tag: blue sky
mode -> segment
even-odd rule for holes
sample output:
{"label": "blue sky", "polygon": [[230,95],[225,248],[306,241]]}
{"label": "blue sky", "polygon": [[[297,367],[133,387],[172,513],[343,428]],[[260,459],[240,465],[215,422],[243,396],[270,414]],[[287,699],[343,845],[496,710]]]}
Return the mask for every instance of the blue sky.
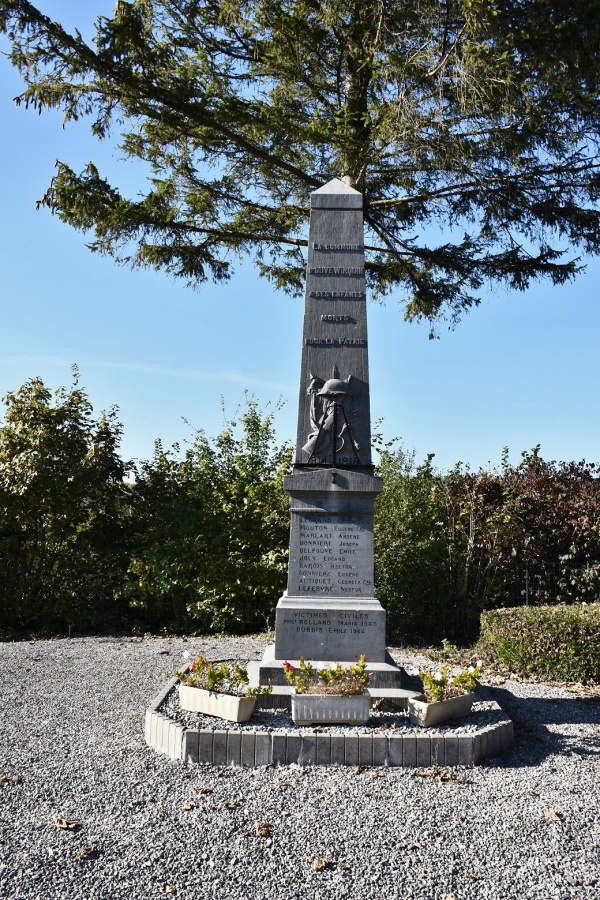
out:
{"label": "blue sky", "polygon": [[[303,303],[275,292],[246,262],[228,285],[206,285],[196,293],[156,272],[132,272],[86,250],[85,236],[70,229],[44,210],[36,213],[35,202],[46,191],[57,157],[79,170],[91,158],[105,175],[124,171],[115,150],[92,140],[84,122],[62,128],[60,116],[16,108],[11,99],[21,90],[21,81],[4,58],[0,58],[0,191],[2,214],[0,218],[0,395],[17,388],[29,378],[40,375],[51,389],[71,382],[70,364],[76,363],[96,413],[116,403],[125,429],[122,451],[125,458],[150,458],[156,437],[167,445],[190,437],[190,425],[216,435],[223,424],[221,397],[232,416],[247,390],[263,405],[283,398],[285,406],[275,419],[280,440],[295,438]],[[487,290],[480,305],[451,332],[440,327],[440,340],[428,341],[428,327],[406,324],[396,301],[369,307],[372,419],[385,418],[381,430],[387,439],[398,436],[422,458],[431,451],[439,468],[449,468],[460,459],[475,467],[496,465],[506,444],[514,461],[539,442],[544,458],[600,460],[600,426],[597,415],[600,360],[598,351],[600,262],[591,260],[586,273],[564,288],[539,283],[524,294]],[[79,21],[81,7],[67,0],[40,3],[44,11],[65,22]],[[89,4],[81,27],[113,4]],[[134,182],[141,172],[130,163],[121,177]]]}

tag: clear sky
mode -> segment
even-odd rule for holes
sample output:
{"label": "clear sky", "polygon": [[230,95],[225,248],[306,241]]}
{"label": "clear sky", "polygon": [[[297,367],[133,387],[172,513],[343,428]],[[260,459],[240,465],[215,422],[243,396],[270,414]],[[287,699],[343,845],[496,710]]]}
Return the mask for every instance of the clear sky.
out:
{"label": "clear sky", "polygon": [[[247,390],[263,405],[283,398],[285,406],[275,419],[280,440],[295,439],[303,302],[277,293],[246,262],[227,285],[205,285],[196,293],[158,273],[124,269],[86,249],[86,238],[34,205],[48,186],[57,157],[78,171],[92,159],[103,174],[119,173],[133,185],[140,172],[131,163],[124,169],[112,147],[95,143],[84,122],[69,125],[63,131],[60,116],[16,108],[11,99],[22,90],[20,79],[5,59],[0,57],[0,395],[17,388],[29,378],[39,375],[51,389],[71,383],[70,365],[76,363],[96,413],[116,403],[125,429],[122,451],[126,458],[149,459],[156,437],[166,445],[190,436],[190,424],[215,435],[222,425],[221,397],[232,416]],[[440,340],[428,341],[428,327],[406,324],[396,301],[369,307],[369,331],[372,419],[385,418],[381,429],[386,439],[398,436],[421,458],[431,451],[439,468],[450,468],[459,460],[478,466],[496,465],[506,444],[513,462],[539,442],[545,459],[600,460],[600,426],[598,419],[600,305],[598,301],[600,262],[591,260],[586,273],[564,288],[539,283],[524,294],[485,290],[480,304],[451,332],[440,326]],[[83,5],[68,0],[40,0],[41,9],[66,24],[75,21],[82,27],[113,6],[100,0]]]}

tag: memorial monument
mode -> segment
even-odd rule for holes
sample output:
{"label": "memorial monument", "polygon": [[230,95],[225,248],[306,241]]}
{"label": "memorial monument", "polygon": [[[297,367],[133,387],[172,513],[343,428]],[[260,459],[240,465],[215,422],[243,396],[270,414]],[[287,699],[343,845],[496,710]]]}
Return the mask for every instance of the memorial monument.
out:
{"label": "memorial monument", "polygon": [[336,178],[312,193],[297,435],[293,473],[284,479],[284,488],[291,496],[291,522],[288,588],[277,607],[275,644],[268,647],[260,667],[260,683],[283,684],[282,663],[303,658],[316,662],[353,662],[363,653],[374,675],[373,687],[401,687],[402,672],[385,652],[385,611],[374,596],[373,529],[375,496],[382,490],[382,479],[374,475],[371,448],[363,213],[363,195]]}
{"label": "memorial monument", "polygon": [[[373,526],[375,497],[382,487],[371,460],[368,359],[361,194],[336,179],[312,193],[297,444],[293,472],[283,483],[291,498],[291,527],[288,587],[277,606],[275,643],[268,647],[257,670],[261,685],[271,680],[275,688],[266,705],[288,706],[290,689],[284,680],[283,662],[296,664],[300,655],[317,666],[339,662],[348,665],[364,653],[372,676],[369,693],[401,708],[421,692],[403,682],[405,674],[385,651],[385,612],[373,594]],[[169,717],[162,708],[166,698],[178,685],[175,677],[152,702],[146,713],[146,742],[172,758],[200,764],[258,766],[276,764],[370,766],[435,766],[472,765],[509,747],[513,738],[512,724],[492,699],[485,704],[496,718],[491,723],[486,710],[483,726],[464,733],[418,733],[408,726],[365,733],[349,732],[330,734],[327,729],[295,730],[251,723],[234,730],[205,725],[197,729]]]}

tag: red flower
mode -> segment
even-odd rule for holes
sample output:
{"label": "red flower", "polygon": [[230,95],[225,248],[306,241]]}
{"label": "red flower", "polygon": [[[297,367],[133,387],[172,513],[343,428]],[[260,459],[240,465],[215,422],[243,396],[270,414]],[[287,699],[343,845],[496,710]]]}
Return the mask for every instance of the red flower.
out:
{"label": "red flower", "polygon": [[285,661],[284,664],[284,668],[288,671],[294,671],[294,667],[287,661]]}

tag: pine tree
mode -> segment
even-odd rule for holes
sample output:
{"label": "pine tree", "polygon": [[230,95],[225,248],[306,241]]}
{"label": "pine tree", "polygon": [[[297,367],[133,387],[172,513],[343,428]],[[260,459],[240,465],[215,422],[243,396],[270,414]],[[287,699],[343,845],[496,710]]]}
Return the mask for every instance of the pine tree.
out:
{"label": "pine tree", "polygon": [[478,302],[484,282],[502,282],[521,291],[540,276],[560,285],[581,270],[580,254],[596,254],[600,248],[599,139],[600,16],[594,0],[325,0],[116,0],[113,18],[98,17],[93,43],[67,31],[24,0],[0,0],[0,28],[12,41],[11,59],[27,83],[17,102],[37,109],[62,108],[66,121],[86,118],[99,139],[116,141],[127,157],[143,159],[152,173],[144,196],[128,200],[90,163],[79,175],[62,161],[42,202],[75,228],[95,233],[91,248],[130,265],[160,268],[193,284],[229,278],[236,258],[249,255],[276,286],[293,292],[302,290],[309,192],[337,174],[365,194],[368,285],[376,297],[391,294],[405,304],[406,318],[455,319]]}

